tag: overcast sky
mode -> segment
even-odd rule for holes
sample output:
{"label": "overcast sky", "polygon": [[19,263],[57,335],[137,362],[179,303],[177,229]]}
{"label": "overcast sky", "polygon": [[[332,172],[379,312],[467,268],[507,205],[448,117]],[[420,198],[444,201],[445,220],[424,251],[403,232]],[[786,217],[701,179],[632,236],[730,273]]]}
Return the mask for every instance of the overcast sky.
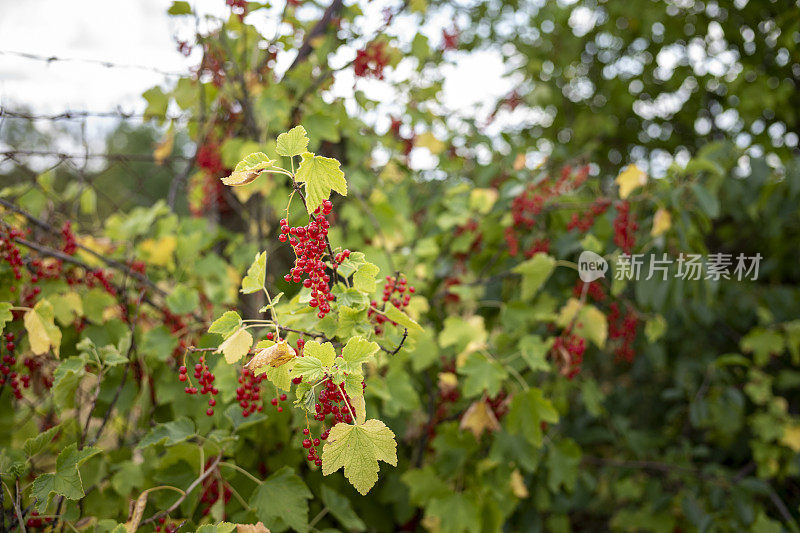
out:
{"label": "overcast sky", "polygon": [[[0,0],[0,105],[13,109],[27,107],[37,113],[55,113],[67,110],[107,111],[120,108],[126,111],[141,111],[144,107],[141,92],[154,85],[167,83],[173,78],[146,69],[132,68],[105,68],[98,64],[81,60],[98,60],[121,64],[148,66],[167,72],[185,72],[199,60],[196,55],[186,58],[176,51],[175,35],[185,35],[192,30],[165,14],[172,0],[111,1],[107,0]],[[486,105],[511,90],[510,80],[502,80],[503,68],[496,54],[484,52],[470,55],[451,53],[458,66],[445,68],[446,81],[443,101],[449,109],[470,113],[480,104]],[[364,4],[365,16],[358,21],[360,27],[369,31],[382,23],[382,8],[391,4],[386,0],[373,0]],[[200,12],[224,16],[229,12],[223,0],[193,0],[192,5]],[[372,80],[359,80],[359,88],[369,90],[370,96],[390,102],[392,98],[381,84]],[[452,27],[452,21],[446,16],[430,22],[426,28],[434,44],[440,39],[442,29]],[[338,74],[334,94],[345,96],[353,90],[352,70]],[[271,31],[275,16],[259,10],[247,19],[267,31]],[[16,56],[21,52],[49,57],[72,58],[77,61],[44,62]],[[416,24],[414,16],[398,20],[401,29]],[[101,119],[91,127],[103,129]]]}

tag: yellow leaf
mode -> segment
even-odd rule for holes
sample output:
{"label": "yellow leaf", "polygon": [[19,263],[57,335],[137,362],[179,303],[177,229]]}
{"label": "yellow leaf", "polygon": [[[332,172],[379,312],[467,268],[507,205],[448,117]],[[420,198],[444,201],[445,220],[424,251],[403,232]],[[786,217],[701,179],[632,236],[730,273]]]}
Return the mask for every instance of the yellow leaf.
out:
{"label": "yellow leaf", "polygon": [[270,533],[270,530],[260,521],[255,524],[236,524],[237,528],[237,533]]}
{"label": "yellow leaf", "polygon": [[582,306],[581,302],[576,298],[570,298],[564,306],[562,307],[556,320],[558,326],[563,328],[568,326],[573,320],[576,317]]}
{"label": "yellow leaf", "polygon": [[297,355],[295,351],[284,339],[274,344],[259,351],[245,366],[246,368],[257,369],[262,367],[268,365],[274,368],[280,367],[288,362]]}
{"label": "yellow leaf", "polygon": [[438,385],[440,390],[445,394],[452,391],[456,389],[458,385],[458,380],[456,374],[449,372],[443,372],[438,374]]}
{"label": "yellow leaf", "polygon": [[510,486],[514,495],[521,499],[525,499],[529,496],[529,492],[524,482],[523,477],[518,469],[515,469],[511,474],[509,481]]}
{"label": "yellow leaf", "polygon": [[416,137],[414,142],[415,146],[428,148],[433,155],[437,155],[446,149],[446,145],[438,139],[430,132],[424,132]]}
{"label": "yellow leaf", "polygon": [[513,164],[513,169],[516,171],[520,170],[525,167],[527,159],[526,154],[522,153],[516,155],[516,157]]}
{"label": "yellow leaf", "polygon": [[[103,238],[97,239],[91,236],[86,236],[76,235],[76,240],[78,244],[98,254],[106,256],[112,252],[114,247],[109,239]],[[82,260],[91,266],[100,266],[105,264],[95,256],[79,248],[78,250],[78,254]]]}
{"label": "yellow leaf", "polygon": [[625,199],[636,189],[646,184],[648,178],[646,173],[640,169],[634,164],[630,164],[619,174],[615,180],[616,183],[619,187],[620,198]]}
{"label": "yellow leaf", "polygon": [[354,396],[350,397],[350,402],[354,409],[356,417],[356,424],[361,425],[366,421],[366,413],[365,400],[363,395],[361,396]]}
{"label": "yellow leaf", "polygon": [[147,239],[141,242],[139,246],[141,252],[145,254],[147,263],[152,265],[163,266],[170,268],[174,268],[174,254],[177,244],[177,238],[172,235],[168,235],[157,240],[151,239]]}
{"label": "yellow leaf", "polygon": [[47,353],[51,347],[57,358],[59,355],[60,345],[62,336],[61,331],[54,323],[54,310],[51,303],[46,300],[40,300],[33,308],[25,313],[24,318],[24,324],[27,331],[31,350],[35,355],[42,355]]}
{"label": "yellow leaf", "polygon": [[223,342],[214,353],[223,353],[226,361],[230,364],[234,364],[250,351],[253,341],[252,335],[245,328],[240,328]]}
{"label": "yellow leaf", "polygon": [[651,231],[651,235],[655,237],[659,236],[667,232],[671,227],[671,217],[670,212],[663,208],[659,208],[654,215],[653,224]]}
{"label": "yellow leaf", "polygon": [[792,425],[786,424],[783,429],[783,435],[781,438],[782,443],[796,453],[800,453],[800,425]]}
{"label": "yellow leaf", "polygon": [[492,411],[484,399],[479,399],[472,404],[465,412],[462,418],[459,426],[461,430],[469,430],[475,435],[476,439],[480,437],[484,431],[496,431],[500,429],[500,424]]}
{"label": "yellow leaf", "polygon": [[153,153],[154,159],[157,165],[162,165],[167,158],[171,155],[174,145],[174,131],[170,129],[165,136],[157,145]]}
{"label": "yellow leaf", "polygon": [[470,191],[469,204],[470,210],[475,211],[481,214],[486,214],[491,210],[498,198],[498,190],[491,188],[475,188]]}

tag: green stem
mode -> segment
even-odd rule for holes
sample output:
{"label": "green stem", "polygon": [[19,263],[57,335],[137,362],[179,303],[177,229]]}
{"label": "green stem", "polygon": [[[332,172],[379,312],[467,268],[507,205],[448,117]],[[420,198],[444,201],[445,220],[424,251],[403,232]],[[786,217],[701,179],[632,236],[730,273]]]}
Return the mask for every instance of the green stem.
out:
{"label": "green stem", "polygon": [[220,462],[218,466],[225,466],[233,469],[244,475],[259,485],[263,483],[263,482],[241,467],[235,464],[226,462]]}

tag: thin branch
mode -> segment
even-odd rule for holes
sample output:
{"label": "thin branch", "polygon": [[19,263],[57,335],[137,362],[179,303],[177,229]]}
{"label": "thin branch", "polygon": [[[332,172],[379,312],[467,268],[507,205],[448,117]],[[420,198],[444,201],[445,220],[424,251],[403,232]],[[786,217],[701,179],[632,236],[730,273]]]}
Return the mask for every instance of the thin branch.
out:
{"label": "thin branch", "polygon": [[[164,296],[167,294],[161,289],[145,275],[135,271],[125,264],[105,256],[81,244],[76,244],[77,248],[104,262],[108,266],[122,271],[127,275],[146,285],[160,295]],[[0,199],[0,205],[7,208],[24,217],[30,222],[54,235],[60,236],[61,232],[50,224],[27,212],[13,203]],[[94,269],[68,255],[52,249],[38,248],[28,245],[34,243],[24,244],[43,253],[80,266],[90,271]]]}
{"label": "thin branch", "polygon": [[404,332],[400,342],[397,347],[392,350],[390,350],[380,345],[381,350],[391,355],[396,355],[400,350],[404,344],[408,336],[408,332],[407,328],[404,328]]}
{"label": "thin branch", "polygon": [[166,516],[179,507],[188,495],[200,484],[208,477],[212,474],[221,460],[223,454],[219,454],[214,460],[209,467],[204,470],[199,477],[194,480],[185,491],[183,495],[178,498],[169,508],[163,511],[159,511],[149,518],[141,522],[140,526],[143,525],[154,522],[160,518]]}
{"label": "thin branch", "polygon": [[312,41],[318,37],[323,35],[334,17],[338,16],[343,7],[343,0],[333,0],[322,16],[311,30],[306,35],[302,44],[298,50],[298,53],[294,60],[287,70],[284,76],[305,61],[311,54],[314,48]]}

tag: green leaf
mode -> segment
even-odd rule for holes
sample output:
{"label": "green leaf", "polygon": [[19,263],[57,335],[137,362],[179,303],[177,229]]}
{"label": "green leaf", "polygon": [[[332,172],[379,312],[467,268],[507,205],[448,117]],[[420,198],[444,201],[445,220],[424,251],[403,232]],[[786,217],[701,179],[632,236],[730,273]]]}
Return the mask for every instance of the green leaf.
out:
{"label": "green leaf", "polygon": [[388,301],[384,310],[384,314],[393,322],[408,329],[411,332],[420,332],[424,330],[419,324],[403,312],[398,309]]}
{"label": "green leaf", "polygon": [[324,446],[322,456],[322,469],[323,475],[328,475],[343,467],[345,476],[362,496],[367,494],[377,481],[379,469],[378,460],[382,460],[396,467],[397,461],[395,435],[381,420],[371,419],[360,425],[354,425],[339,423],[330,430],[329,436]]}
{"label": "green leaf", "polygon": [[457,369],[458,373],[467,376],[463,384],[463,390],[464,396],[468,398],[480,395],[485,391],[490,396],[495,396],[499,391],[508,374],[502,364],[483,355],[478,353],[474,353],[469,355],[463,365]]}
{"label": "green leaf", "polygon": [[559,491],[559,486],[570,492],[574,489],[582,454],[580,449],[576,443],[570,439],[564,439],[557,444],[549,448],[547,457],[548,475],[547,483],[550,490],[555,493]]}
{"label": "green leaf", "polygon": [[427,465],[421,469],[408,470],[402,474],[401,479],[409,487],[409,495],[411,503],[415,505],[421,506],[433,499],[446,497],[452,493],[452,489],[443,481],[442,476],[437,473],[431,465]]}
{"label": "green leaf", "polygon": [[367,263],[363,252],[352,252],[349,257],[340,264],[337,270],[338,274],[346,278],[350,276],[354,273],[361,267]]}
{"label": "green leaf", "polygon": [[302,156],[302,161],[296,173],[296,182],[305,183],[307,213],[312,213],[321,205],[323,201],[329,198],[332,190],[336,191],[343,196],[347,196],[347,184],[343,173],[340,169],[340,163],[335,159],[318,156],[306,151]]}
{"label": "green leaf", "polygon": [[648,342],[653,343],[659,340],[664,334],[667,328],[667,323],[662,315],[659,314],[647,320],[644,330]]}
{"label": "green leaf", "polygon": [[512,398],[507,416],[507,428],[510,433],[524,436],[530,444],[540,448],[542,442],[542,436],[541,422],[556,423],[558,419],[558,414],[550,401],[544,398],[540,389],[532,388],[527,391],[519,393]]}
{"label": "green leaf", "polygon": [[367,529],[366,525],[356,514],[349,499],[343,495],[330,488],[326,485],[322,485],[320,494],[322,502],[329,511],[341,524],[346,530],[357,530],[362,531]]}
{"label": "green leaf", "polygon": [[354,288],[350,288],[344,287],[340,284],[336,284],[332,290],[332,292],[336,297],[336,301],[339,306],[346,306],[356,308],[364,308],[368,306],[370,302],[369,297],[364,293]]}
{"label": "green leaf", "polygon": [[[52,303],[54,310],[54,315],[57,322],[64,327],[70,326],[75,320],[83,315],[83,303],[78,293],[74,292],[67,292],[69,293],[58,295],[51,295],[48,300]],[[0,325],[0,331],[2,331],[2,325]],[[0,311],[1,316],[3,311]],[[0,317],[0,322],[3,320]]]}
{"label": "green leaf", "polygon": [[292,377],[302,376],[304,381],[314,382],[324,377],[326,375],[321,361],[317,358],[306,354],[305,356],[296,358],[295,363],[291,371]]}
{"label": "green leaf", "polygon": [[60,411],[67,408],[73,407],[75,392],[81,380],[86,374],[85,368],[86,362],[86,358],[74,356],[69,358],[62,362],[54,372],[53,383],[51,390],[53,397],[53,402]]}
{"label": "green leaf", "polygon": [[13,315],[10,309],[14,306],[10,303],[6,302],[0,302],[0,334],[4,330],[5,324],[9,322],[13,319]]}
{"label": "green leaf", "polygon": [[185,285],[178,285],[166,299],[166,304],[171,312],[180,315],[189,314],[197,310],[200,305],[200,299],[198,291]]}
{"label": "green leaf", "polygon": [[293,530],[303,532],[308,531],[308,502],[313,496],[309,489],[290,467],[284,466],[259,485],[253,493],[250,499],[249,504],[260,521],[274,529],[282,529],[287,526]]}
{"label": "green leaf", "polygon": [[249,294],[263,290],[265,285],[266,269],[266,251],[256,255],[254,260],[247,272],[247,275],[243,278],[241,292],[245,294]]}
{"label": "green leaf", "polygon": [[437,517],[441,526],[440,533],[481,533],[481,506],[473,495],[466,493],[452,493],[445,497],[430,501],[426,508],[426,516]]}
{"label": "green leaf", "polygon": [[329,342],[322,344],[316,341],[307,341],[304,346],[303,353],[306,357],[310,356],[319,360],[322,367],[331,367],[334,363],[336,356],[335,347]]}
{"label": "green leaf", "polygon": [[2,447],[4,448],[0,448],[0,474],[10,475],[14,477],[22,477],[28,472],[28,462],[26,456],[19,449]]}
{"label": "green leaf", "polygon": [[519,349],[522,357],[525,361],[530,369],[535,372],[540,371],[546,371],[550,370],[550,365],[546,357],[554,342],[554,338],[548,338],[545,342],[539,335],[525,335],[519,342]]}
{"label": "green leaf", "polygon": [[229,176],[221,179],[224,185],[237,186],[249,184],[257,178],[264,170],[274,166],[275,161],[271,160],[267,155],[261,152],[258,152],[250,154],[240,161],[236,166],[233,173]]}
{"label": "green leaf", "polygon": [[85,495],[80,474],[78,467],[91,457],[101,452],[100,448],[88,447],[78,451],[77,444],[73,443],[62,451],[56,459],[56,472],[43,474],[34,479],[32,494],[37,498],[37,508],[39,512],[43,512],[47,506],[53,493],[63,496],[68,499],[77,500]]}
{"label": "green leaf", "polygon": [[691,188],[697,200],[699,205],[709,218],[715,218],[719,215],[720,207],[719,200],[706,188],[701,184],[697,182],[691,184]]}
{"label": "green leaf", "polygon": [[274,386],[283,391],[289,391],[291,387],[291,383],[292,375],[289,375],[295,364],[296,360],[295,358],[287,363],[277,367],[273,367],[268,365],[255,370],[255,375],[265,374],[267,378]]}
{"label": "green leaf", "polygon": [[289,157],[301,155],[307,152],[309,140],[306,131],[303,126],[299,125],[286,132],[279,135],[277,139],[276,148],[276,152],[282,156]]}
{"label": "green leaf", "polygon": [[348,374],[344,377],[344,388],[346,393],[352,398],[359,397],[363,396],[363,388],[362,383],[364,379],[362,375],[354,373]]}
{"label": "green leaf", "polygon": [[79,200],[80,208],[81,213],[86,214],[93,214],[96,212],[97,200],[97,195],[95,189],[91,187],[88,187],[82,192]]}
{"label": "green leaf", "polygon": [[187,440],[195,435],[195,425],[188,417],[181,417],[173,421],[158,424],[149,431],[147,435],[138,443],[137,448],[141,449],[161,443],[168,447]]}
{"label": "green leaf", "polygon": [[26,440],[23,447],[26,455],[31,458],[44,449],[45,446],[50,443],[61,428],[61,425],[59,424],[33,437]]}
{"label": "green leaf", "polygon": [[358,290],[368,293],[371,293],[375,291],[377,287],[376,277],[380,270],[380,268],[372,263],[367,262],[358,269],[353,275],[353,287]]}
{"label": "green leaf", "polygon": [[366,308],[359,309],[341,305],[338,309],[337,336],[341,338],[346,338],[361,335],[366,335],[371,328],[368,325]]}
{"label": "green leaf", "polygon": [[92,322],[96,323],[100,323],[104,322],[104,314],[106,309],[116,304],[116,300],[104,290],[99,288],[94,288],[83,294],[82,299],[82,304],[85,316]]}
{"label": "green leaf", "polygon": [[110,483],[116,493],[127,499],[135,488],[142,488],[146,481],[144,470],[141,465],[131,461],[126,461],[118,465],[118,469],[111,478]]}
{"label": "green leaf", "polygon": [[176,0],[172,4],[168,10],[168,15],[188,15],[192,13],[191,7],[188,1]]}
{"label": "green leaf", "polygon": [[242,319],[238,313],[234,311],[226,311],[221,317],[214,321],[208,329],[209,333],[215,333],[220,335],[225,339],[234,333],[234,332],[243,325]]}
{"label": "green leaf", "polygon": [[362,364],[373,358],[375,353],[380,349],[379,345],[362,337],[352,337],[347,343],[342,351],[342,357],[345,363],[344,365],[340,365],[346,372],[362,374]]}
{"label": "green leaf", "polygon": [[782,353],[785,347],[785,343],[783,335],[779,332],[762,328],[755,328],[749,332],[746,336],[741,339],[740,346],[743,351],[749,353],[753,353],[753,358],[757,365],[762,366],[768,363],[771,357]]}
{"label": "green leaf", "polygon": [[459,316],[448,316],[444,322],[444,327],[439,335],[439,344],[443,349],[454,345],[459,352],[468,346],[483,346],[486,342],[488,335],[486,331],[483,316],[475,315],[466,318]]}
{"label": "green leaf", "polygon": [[271,297],[271,303],[264,306],[259,309],[258,313],[264,313],[270,309],[274,308],[280,301],[283,296],[284,296],[284,292],[280,292],[275,295]]}
{"label": "green leaf", "polygon": [[512,269],[512,272],[522,275],[521,299],[526,300],[532,298],[552,273],[555,267],[556,263],[555,259],[544,253],[537,253],[534,257],[518,265]]}

